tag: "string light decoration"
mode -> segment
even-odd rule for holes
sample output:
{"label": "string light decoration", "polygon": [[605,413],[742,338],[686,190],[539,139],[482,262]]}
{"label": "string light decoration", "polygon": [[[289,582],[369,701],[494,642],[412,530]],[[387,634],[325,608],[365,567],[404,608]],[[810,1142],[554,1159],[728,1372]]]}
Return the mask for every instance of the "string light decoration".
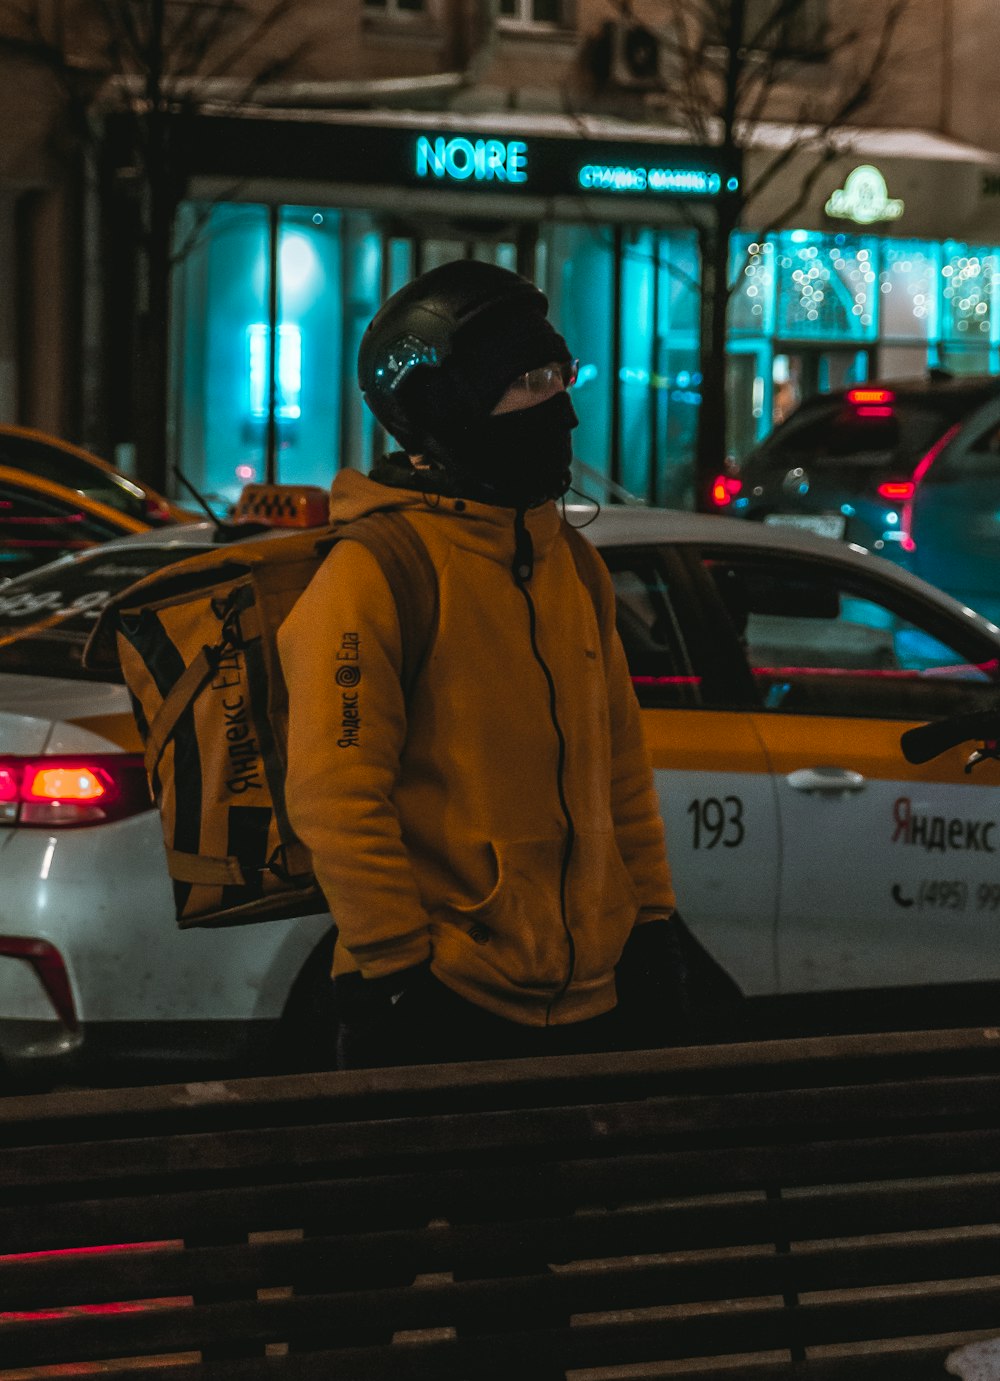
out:
{"label": "string light decoration", "polygon": [[942,294],[946,334],[955,338],[988,338],[990,333],[991,300],[998,281],[998,262],[995,253],[987,249],[953,246],[954,251],[941,270],[944,283]]}

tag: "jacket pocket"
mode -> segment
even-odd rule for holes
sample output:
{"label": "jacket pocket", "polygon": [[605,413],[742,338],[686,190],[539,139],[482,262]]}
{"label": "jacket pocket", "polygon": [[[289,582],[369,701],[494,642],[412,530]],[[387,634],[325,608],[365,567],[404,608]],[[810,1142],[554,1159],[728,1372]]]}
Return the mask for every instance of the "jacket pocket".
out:
{"label": "jacket pocket", "polygon": [[575,981],[585,987],[605,980],[614,968],[634,924],[639,908],[637,892],[622,858],[613,832],[585,832],[576,838],[568,882],[568,902],[576,948]]}
{"label": "jacket pocket", "polygon": [[462,953],[477,966],[486,963],[514,986],[550,990],[560,988],[569,974],[570,946],[560,901],[560,881],[565,840],[555,838],[497,842],[493,845],[497,882],[483,901],[473,905],[454,904],[440,912],[441,931],[436,951],[441,959],[454,944],[458,962]]}

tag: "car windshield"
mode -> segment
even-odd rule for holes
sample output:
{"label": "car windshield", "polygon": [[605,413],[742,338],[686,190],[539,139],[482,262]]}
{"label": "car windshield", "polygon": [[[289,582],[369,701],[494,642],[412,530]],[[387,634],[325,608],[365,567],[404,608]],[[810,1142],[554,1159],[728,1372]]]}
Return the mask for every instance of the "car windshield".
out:
{"label": "car windshield", "polygon": [[197,546],[172,544],[159,547],[134,546],[115,550],[97,549],[85,556],[54,562],[0,586],[0,672],[106,681],[112,678],[107,671],[92,672],[82,666],[83,649],[100,611],[112,597],[146,575],[204,550]]}
{"label": "car windshield", "polygon": [[806,404],[769,438],[746,466],[748,474],[763,475],[808,464],[811,474],[825,466],[835,469],[881,470],[907,474],[951,427],[989,395],[956,390],[947,393],[898,396],[890,403],[879,405],[855,405],[841,397],[814,400]]}
{"label": "car windshield", "polygon": [[82,457],[33,437],[0,432],[0,463],[63,485],[137,519],[148,520],[146,498],[142,488],[124,477],[90,463]]}

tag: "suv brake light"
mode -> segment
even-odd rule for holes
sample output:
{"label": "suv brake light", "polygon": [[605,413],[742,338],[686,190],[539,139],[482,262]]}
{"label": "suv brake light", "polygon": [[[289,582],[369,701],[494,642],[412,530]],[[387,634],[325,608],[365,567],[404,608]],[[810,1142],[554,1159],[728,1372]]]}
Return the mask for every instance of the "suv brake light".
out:
{"label": "suv brake light", "polygon": [[895,400],[895,395],[893,391],[888,389],[868,387],[857,387],[849,390],[846,395],[847,402],[855,406],[866,405],[884,406],[892,404]]}
{"label": "suv brake light", "polygon": [[0,826],[42,827],[91,825],[110,822],[149,810],[153,804],[141,755],[128,754],[97,754],[93,755],[25,757],[9,755],[0,756]]}
{"label": "suv brake light", "polygon": [[727,507],[742,490],[742,481],[738,478],[730,475],[720,474],[713,482],[710,492],[712,501],[717,507]]}
{"label": "suv brake light", "polygon": [[912,480],[890,480],[877,485],[877,492],[879,496],[894,503],[903,502],[912,497],[916,486]]}

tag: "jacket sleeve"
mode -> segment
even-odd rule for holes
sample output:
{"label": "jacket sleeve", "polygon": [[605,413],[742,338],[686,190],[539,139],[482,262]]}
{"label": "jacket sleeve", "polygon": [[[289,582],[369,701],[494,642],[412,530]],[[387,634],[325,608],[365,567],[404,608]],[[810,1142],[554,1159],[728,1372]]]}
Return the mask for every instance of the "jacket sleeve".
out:
{"label": "jacket sleeve", "polygon": [[393,802],[406,732],[406,710],[401,684],[401,640],[395,601],[377,561],[364,547],[345,538],[335,546],[279,630],[278,648],[289,699],[287,805],[292,826],[311,852],[315,873],[339,930],[339,940],[366,977],[379,977],[425,961],[430,954],[429,919],[422,905]]}
{"label": "jacket sleeve", "polygon": [[605,590],[599,613],[609,706],[611,737],[612,809],[619,850],[636,889],[640,905],[636,924],[670,915],[677,906],[669,868],[663,823],[653,778],[651,762],[641,726],[640,712],[622,644],[614,620],[615,598],[610,575],[603,567],[600,574]]}

